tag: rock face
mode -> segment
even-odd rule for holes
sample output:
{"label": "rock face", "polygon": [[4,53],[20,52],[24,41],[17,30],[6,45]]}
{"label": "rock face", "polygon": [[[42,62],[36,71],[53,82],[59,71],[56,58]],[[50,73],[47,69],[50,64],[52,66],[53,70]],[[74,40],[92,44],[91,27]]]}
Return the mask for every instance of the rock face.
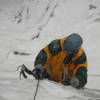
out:
{"label": "rock face", "polygon": [[20,80],[18,78],[19,73],[17,73],[17,66],[21,64],[25,64],[29,69],[33,69],[34,67],[34,61],[37,55],[41,49],[43,47],[49,43],[54,39],[63,37],[73,32],[76,32],[83,36],[84,41],[84,45],[88,59],[89,64],[88,75],[88,82],[86,86],[88,88],[77,90],[69,86],[64,86],[58,83],[49,81],[47,80],[41,80],[39,90],[36,98],[37,100],[41,100],[41,98],[44,100],[100,100],[100,60],[100,24],[100,0],[0,0],[0,100],[32,100],[34,95],[37,83],[37,81],[33,79],[30,75],[28,80],[24,79]]}
{"label": "rock face", "polygon": [[[51,30],[53,32],[51,33],[58,32],[61,30],[64,30],[71,26],[72,25],[76,25],[74,24],[80,23],[88,18],[89,14],[89,2],[86,0],[8,0],[0,0],[0,30],[2,30],[0,34],[1,40],[2,41],[6,40],[7,36],[9,36],[9,42],[5,43],[3,43],[1,42],[0,44],[5,45],[4,49],[6,46],[10,49],[12,49],[8,47],[8,44],[10,44],[12,37],[10,36],[20,39],[18,40],[29,39],[33,40],[41,36],[50,35]],[[10,52],[11,51],[13,52],[13,50],[12,50],[5,51],[8,53],[4,53],[3,50],[1,50],[3,55],[8,55],[9,54],[8,51]],[[16,46],[13,45],[15,49]],[[6,56],[4,56],[5,59]],[[21,52],[23,52],[22,50]],[[32,31],[29,31],[30,30]]]}
{"label": "rock face", "polygon": [[[7,14],[9,15],[7,16],[10,20],[10,21],[20,24],[18,23],[23,23],[25,24],[30,23],[33,25],[31,26],[36,26],[36,25],[41,23],[42,21],[42,25],[43,24],[49,21],[49,19],[53,19],[52,17],[54,17],[53,23],[54,22],[57,22],[59,25],[59,22],[62,26],[64,22],[65,23],[64,19],[65,21],[66,19],[66,23],[69,25],[74,24],[72,23],[81,22],[79,21],[83,20],[88,17],[88,10],[89,6],[87,0],[66,0],[68,1],[64,0],[9,0],[9,3],[8,0],[4,0],[4,1],[2,0],[1,2],[2,7],[4,7],[6,15]],[[13,6],[10,6],[11,5]]]}

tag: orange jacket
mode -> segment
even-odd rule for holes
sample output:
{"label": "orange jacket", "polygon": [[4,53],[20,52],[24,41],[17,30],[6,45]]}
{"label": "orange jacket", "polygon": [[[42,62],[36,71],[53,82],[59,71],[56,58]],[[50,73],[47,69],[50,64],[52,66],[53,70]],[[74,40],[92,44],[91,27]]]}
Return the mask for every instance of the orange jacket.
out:
{"label": "orange jacket", "polygon": [[[58,82],[62,82],[63,80],[63,78],[71,77],[75,76],[77,71],[80,67],[84,67],[87,68],[87,62],[86,58],[84,61],[84,56],[85,54],[83,48],[80,48],[77,53],[74,54],[69,61],[70,62],[66,62],[66,59],[68,59],[69,55],[66,51],[64,51],[63,47],[64,39],[66,38],[61,38],[63,39],[57,39],[61,42],[59,42],[61,49],[56,55],[52,55],[52,53],[51,53],[52,51],[50,53],[50,49],[49,46],[52,42],[48,45],[42,49],[46,54],[47,55],[46,60],[42,67],[44,68],[42,69],[46,69],[50,78]],[[65,71],[67,72],[64,72]]]}

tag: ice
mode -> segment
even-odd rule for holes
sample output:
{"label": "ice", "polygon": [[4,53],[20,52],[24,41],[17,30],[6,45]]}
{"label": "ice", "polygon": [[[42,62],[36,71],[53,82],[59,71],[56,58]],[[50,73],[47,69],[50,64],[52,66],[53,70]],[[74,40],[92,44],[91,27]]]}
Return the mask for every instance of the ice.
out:
{"label": "ice", "polygon": [[[0,100],[32,100],[34,96],[37,83],[37,80],[30,76],[29,75],[28,79],[19,79],[19,72],[17,72],[17,66],[24,63],[28,68],[32,70],[34,67],[34,61],[38,53],[41,49],[43,47],[53,40],[57,38],[61,38],[68,35],[72,33],[79,33],[83,38],[84,42],[83,46],[87,55],[88,59],[88,82],[84,90],[78,90],[73,88],[69,86],[63,86],[62,84],[45,80],[40,81],[39,89],[36,98],[36,100],[87,100],[100,100],[100,85],[99,87],[100,81],[100,66],[99,62],[100,58],[99,53],[100,55],[100,4],[100,0],[0,0]],[[19,53],[16,55],[15,51]]]}

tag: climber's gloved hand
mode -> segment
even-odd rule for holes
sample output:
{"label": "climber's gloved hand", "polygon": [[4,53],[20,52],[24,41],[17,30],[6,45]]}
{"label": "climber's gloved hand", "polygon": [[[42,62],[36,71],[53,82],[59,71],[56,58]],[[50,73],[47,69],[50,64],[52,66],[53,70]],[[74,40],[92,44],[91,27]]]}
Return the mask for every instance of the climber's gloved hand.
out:
{"label": "climber's gloved hand", "polygon": [[77,88],[79,85],[79,79],[75,77],[72,77],[70,83],[71,86],[75,88]]}
{"label": "climber's gloved hand", "polygon": [[47,77],[47,71],[44,69],[39,69],[35,68],[33,71],[33,76],[37,79],[43,79]]}
{"label": "climber's gloved hand", "polygon": [[37,79],[42,79],[42,77],[41,70],[36,68],[35,70],[34,68],[32,75],[33,73],[33,76]]}

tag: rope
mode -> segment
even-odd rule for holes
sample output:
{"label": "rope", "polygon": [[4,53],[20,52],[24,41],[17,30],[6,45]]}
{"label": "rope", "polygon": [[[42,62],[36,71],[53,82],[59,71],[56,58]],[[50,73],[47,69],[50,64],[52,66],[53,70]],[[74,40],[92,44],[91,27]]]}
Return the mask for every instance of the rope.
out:
{"label": "rope", "polygon": [[39,85],[39,81],[41,80],[38,79],[37,85],[35,93],[33,100],[37,99],[36,98],[36,96],[38,91]]}

